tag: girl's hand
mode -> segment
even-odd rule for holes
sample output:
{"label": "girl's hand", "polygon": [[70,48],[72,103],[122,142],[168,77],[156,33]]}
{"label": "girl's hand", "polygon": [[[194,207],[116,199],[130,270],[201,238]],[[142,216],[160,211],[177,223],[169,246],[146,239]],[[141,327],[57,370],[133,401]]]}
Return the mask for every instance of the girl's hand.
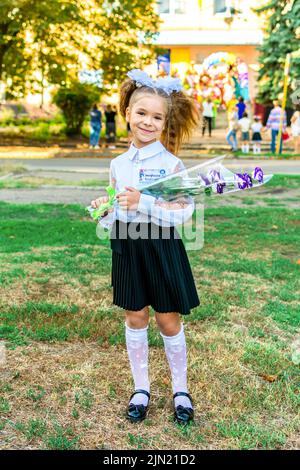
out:
{"label": "girl's hand", "polygon": [[122,193],[118,193],[116,197],[120,207],[124,210],[136,210],[138,206],[141,194],[139,191],[132,187],[126,187],[124,188],[128,191]]}
{"label": "girl's hand", "polygon": [[95,208],[94,209],[98,208],[101,204],[106,203],[107,203],[109,199],[108,196],[104,196],[99,198],[98,198],[92,201],[91,202],[91,207]]}

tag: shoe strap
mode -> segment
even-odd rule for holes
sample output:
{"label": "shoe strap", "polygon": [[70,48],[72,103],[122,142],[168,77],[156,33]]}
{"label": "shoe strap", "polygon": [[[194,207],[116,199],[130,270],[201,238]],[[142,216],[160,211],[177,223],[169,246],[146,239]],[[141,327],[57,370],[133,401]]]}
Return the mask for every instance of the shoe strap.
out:
{"label": "shoe strap", "polygon": [[131,401],[131,400],[134,396],[135,395],[139,393],[144,394],[148,397],[149,401],[150,399],[150,393],[148,391],[140,389],[137,389],[131,396],[129,401]]}
{"label": "shoe strap", "polygon": [[192,398],[190,394],[186,392],[177,392],[173,395],[173,399],[174,399],[179,396],[183,396],[188,397],[191,402],[192,405],[193,403]]}

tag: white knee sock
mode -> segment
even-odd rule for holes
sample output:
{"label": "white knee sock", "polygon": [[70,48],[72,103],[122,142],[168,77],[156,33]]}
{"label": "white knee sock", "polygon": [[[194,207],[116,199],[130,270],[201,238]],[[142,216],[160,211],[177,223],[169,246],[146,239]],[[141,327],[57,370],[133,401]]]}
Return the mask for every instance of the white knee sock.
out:
{"label": "white knee sock", "polygon": [[[165,350],[169,365],[171,370],[172,380],[173,394],[180,391],[183,392],[188,392],[187,385],[187,367],[186,346],[184,328],[182,323],[180,332],[174,336],[166,336],[160,333],[163,338],[164,342]],[[175,406],[181,405],[185,407],[193,407],[188,397],[181,396],[175,398]]]}
{"label": "white knee sock", "polygon": [[[148,327],[141,329],[133,329],[128,327],[125,322],[126,332],[126,345],[132,373],[134,382],[135,390],[140,389],[150,392],[150,386],[148,372]],[[147,406],[149,400],[145,394],[136,394],[129,403],[146,405]]]}

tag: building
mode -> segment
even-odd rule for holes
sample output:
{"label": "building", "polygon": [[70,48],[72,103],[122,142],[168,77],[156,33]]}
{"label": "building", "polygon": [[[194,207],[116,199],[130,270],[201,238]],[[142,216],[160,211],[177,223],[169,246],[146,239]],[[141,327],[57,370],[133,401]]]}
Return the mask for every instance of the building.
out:
{"label": "building", "polygon": [[161,28],[156,44],[164,48],[166,52],[166,62],[170,57],[170,73],[177,71],[181,78],[188,70],[192,64],[200,66],[211,54],[222,53],[229,53],[247,65],[248,73],[250,98],[254,99],[256,91],[256,78],[258,67],[258,55],[257,46],[261,44],[263,37],[261,20],[252,9],[261,5],[263,1],[249,0],[158,0],[157,9],[162,21]]}

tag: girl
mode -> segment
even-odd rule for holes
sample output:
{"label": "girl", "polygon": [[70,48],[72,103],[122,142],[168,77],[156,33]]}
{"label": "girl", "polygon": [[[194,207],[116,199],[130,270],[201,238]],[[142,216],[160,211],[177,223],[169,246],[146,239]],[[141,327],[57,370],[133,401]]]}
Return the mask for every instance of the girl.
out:
{"label": "girl", "polygon": [[254,118],[254,122],[251,127],[253,133],[252,135],[253,149],[253,153],[256,154],[261,153],[261,143],[262,139],[261,132],[263,127],[259,116],[255,116]]}
{"label": "girl", "polygon": [[249,153],[249,147],[250,135],[249,131],[250,131],[251,122],[249,118],[248,117],[248,113],[244,111],[242,119],[241,118],[238,122],[241,130],[242,150],[243,153]]}
{"label": "girl", "polygon": [[[198,112],[193,101],[181,91],[182,86],[179,79],[167,77],[154,81],[145,73],[139,70],[134,70],[128,73],[130,80],[125,81],[121,87],[120,96],[120,112],[129,124],[132,134],[132,143],[128,151],[111,161],[110,170],[110,182],[116,188],[118,204],[114,210],[115,218],[111,236],[113,303],[124,309],[126,318],[125,326],[126,344],[135,387],[135,391],[130,398],[126,416],[131,422],[139,422],[146,417],[150,396],[150,387],[148,373],[148,343],[147,334],[149,318],[149,306],[153,307],[157,324],[164,342],[165,350],[171,371],[172,379],[175,421],[181,424],[186,424],[192,420],[194,415],[192,401],[187,389],[187,364],[185,334],[180,315],[189,314],[191,309],[199,305],[199,301],[187,255],[183,244],[175,227],[190,218],[194,209],[193,201],[184,199],[169,203],[138,191],[134,186],[143,182],[148,183],[158,178],[184,169],[183,163],[172,152],[177,153],[183,138],[190,136],[192,129],[198,125]],[[92,207],[96,208],[108,198],[102,197],[91,202]]]}
{"label": "girl", "polygon": [[300,115],[299,111],[295,111],[291,119],[291,131],[294,142],[294,153],[296,154],[300,153]]}
{"label": "girl", "polygon": [[209,137],[213,136],[212,135],[212,128],[213,112],[214,104],[211,97],[210,96],[202,103],[203,109],[203,120],[202,133],[202,137],[204,137],[205,131],[208,124]]}

